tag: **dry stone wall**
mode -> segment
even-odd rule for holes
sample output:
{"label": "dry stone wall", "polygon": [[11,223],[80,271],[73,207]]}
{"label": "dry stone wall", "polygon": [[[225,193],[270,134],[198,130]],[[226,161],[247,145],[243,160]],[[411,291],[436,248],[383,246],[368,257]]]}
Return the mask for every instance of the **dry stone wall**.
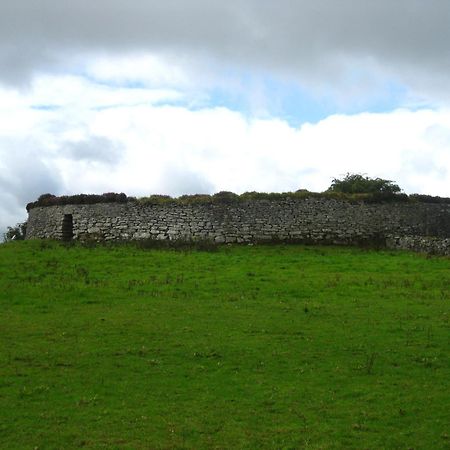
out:
{"label": "dry stone wall", "polygon": [[392,235],[387,237],[386,242],[386,247],[393,249],[413,250],[414,251],[439,255],[450,255],[450,238],[443,238],[428,236],[398,236]]}
{"label": "dry stone wall", "polygon": [[[74,240],[99,240],[103,241],[149,239],[172,240],[209,240],[218,243],[241,243],[267,241],[290,241],[310,243],[345,244],[370,244],[387,245],[394,248],[418,248],[427,251],[424,237],[432,237],[433,249],[439,249],[439,253],[449,254],[450,222],[450,204],[404,203],[368,204],[362,202],[356,203],[322,198],[288,199],[282,200],[254,200],[231,203],[143,205],[136,202],[38,207],[30,209],[26,239],[39,238],[61,239],[70,235]],[[69,222],[71,231],[66,230]]]}

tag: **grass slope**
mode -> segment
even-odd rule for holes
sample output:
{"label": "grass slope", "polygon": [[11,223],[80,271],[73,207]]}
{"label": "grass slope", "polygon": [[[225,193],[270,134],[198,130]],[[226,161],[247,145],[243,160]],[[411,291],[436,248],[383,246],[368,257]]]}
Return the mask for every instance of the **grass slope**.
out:
{"label": "grass slope", "polygon": [[217,252],[146,250],[131,246],[86,248],[36,241],[0,245],[0,449],[121,448],[131,449],[232,448],[376,449],[381,448],[450,449],[450,421],[449,400],[450,378],[450,260],[407,253],[337,248],[289,246],[221,247]]}

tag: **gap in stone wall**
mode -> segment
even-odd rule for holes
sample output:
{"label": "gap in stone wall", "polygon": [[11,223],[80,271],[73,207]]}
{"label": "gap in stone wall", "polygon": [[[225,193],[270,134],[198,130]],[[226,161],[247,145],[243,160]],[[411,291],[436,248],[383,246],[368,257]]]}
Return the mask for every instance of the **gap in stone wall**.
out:
{"label": "gap in stone wall", "polygon": [[73,239],[73,215],[71,214],[65,214],[63,219],[62,226],[62,240],[67,241],[69,241]]}

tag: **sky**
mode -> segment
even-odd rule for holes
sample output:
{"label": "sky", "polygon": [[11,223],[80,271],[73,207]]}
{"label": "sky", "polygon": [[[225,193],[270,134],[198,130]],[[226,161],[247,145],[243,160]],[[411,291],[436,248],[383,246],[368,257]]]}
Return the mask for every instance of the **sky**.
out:
{"label": "sky", "polygon": [[240,193],[247,191],[277,192],[301,190],[325,191],[334,179],[351,172],[395,181],[406,192],[450,197],[450,1],[440,0],[161,0],[0,0],[0,231],[26,219],[25,205],[44,193],[61,194],[123,192],[134,196],[212,193],[224,190]]}

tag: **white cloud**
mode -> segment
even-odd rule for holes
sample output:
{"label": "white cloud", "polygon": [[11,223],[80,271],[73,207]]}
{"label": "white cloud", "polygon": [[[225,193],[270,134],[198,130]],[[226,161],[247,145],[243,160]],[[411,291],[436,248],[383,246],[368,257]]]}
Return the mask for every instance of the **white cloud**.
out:
{"label": "white cloud", "polygon": [[[160,173],[171,167],[196,175],[214,190],[229,190],[240,192],[247,190],[278,191],[306,188],[313,190],[325,190],[329,185],[332,177],[349,172],[361,172],[394,180],[410,192],[419,192],[438,195],[450,195],[450,151],[445,139],[437,142],[430,130],[439,127],[441,136],[450,130],[450,111],[416,111],[401,110],[382,114],[367,113],[351,116],[340,115],[332,116],[316,124],[308,124],[298,129],[277,118],[251,119],[237,112],[222,108],[216,108],[194,111],[174,106],[150,106],[117,108],[97,112],[89,128],[90,132],[121,142],[126,149],[122,160],[114,169],[113,173],[96,168],[95,184],[89,186],[94,189],[104,176],[103,186],[109,185],[109,190],[120,190],[141,194],[156,192],[174,194],[161,180]],[[72,182],[70,190],[77,190]],[[77,172],[76,167],[72,165],[72,172]]]}
{"label": "white cloud", "polygon": [[79,63],[86,67],[86,73],[95,79],[105,82],[114,83],[119,85],[135,83],[153,86],[171,86],[178,89],[182,87],[190,86],[192,82],[185,68],[180,65],[180,60],[175,58],[171,58],[167,56],[144,53],[134,53],[115,58],[107,57],[106,55],[93,57]]}
{"label": "white cloud", "polygon": [[42,105],[43,106],[59,107],[69,111],[74,110],[81,112],[91,109],[97,109],[128,105],[155,104],[164,101],[171,101],[178,100],[182,97],[182,93],[174,89],[163,88],[157,89],[148,89],[136,87],[124,87],[113,85],[94,83],[81,76],[68,75],[60,76],[47,76],[38,76],[33,82],[32,89],[32,94],[29,98],[34,106],[38,108]]}

